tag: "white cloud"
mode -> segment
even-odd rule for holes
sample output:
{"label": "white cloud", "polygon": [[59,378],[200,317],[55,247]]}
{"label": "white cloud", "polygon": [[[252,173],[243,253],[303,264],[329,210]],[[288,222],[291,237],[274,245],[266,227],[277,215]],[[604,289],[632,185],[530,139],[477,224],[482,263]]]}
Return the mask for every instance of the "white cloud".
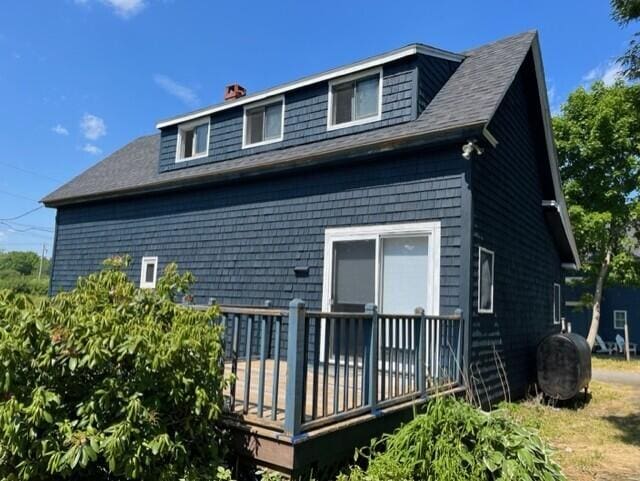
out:
{"label": "white cloud", "polygon": [[[130,18],[141,12],[146,6],[145,0],[99,0],[100,2],[109,7],[119,16],[126,19]],[[81,5],[85,6],[90,4],[90,0],[74,0],[77,5]]]}
{"label": "white cloud", "polygon": [[95,140],[107,134],[107,130],[106,125],[103,119],[97,116],[91,114],[85,113],[80,123],[80,127],[85,138],[91,140]]}
{"label": "white cloud", "polygon": [[602,76],[602,79],[605,85],[612,85],[617,80],[623,77],[623,71],[621,67],[618,63],[613,63],[608,66],[605,70]]}
{"label": "white cloud", "polygon": [[547,95],[548,101],[550,105],[554,104],[556,100],[556,89],[554,85],[549,83],[548,82]]}
{"label": "white cloud", "polygon": [[56,124],[51,130],[56,134],[65,136],[69,135],[69,130],[60,124]]}
{"label": "white cloud", "polygon": [[92,155],[98,155],[102,153],[102,150],[98,147],[92,144],[88,143],[87,143],[80,149],[83,151]]}
{"label": "white cloud", "polygon": [[124,18],[129,18],[135,15],[144,9],[146,5],[144,0],[102,0],[105,4],[109,6],[114,10],[116,14]]}
{"label": "white cloud", "polygon": [[180,84],[169,77],[161,74],[156,74],[153,78],[155,83],[169,94],[176,97],[190,107],[196,107],[199,103],[199,99],[196,93],[192,89]]}
{"label": "white cloud", "polygon": [[583,81],[589,83],[599,80],[603,81],[606,86],[610,86],[615,83],[615,81],[623,77],[623,71],[621,66],[616,62],[611,62],[605,65],[600,65],[592,69],[583,76]]}

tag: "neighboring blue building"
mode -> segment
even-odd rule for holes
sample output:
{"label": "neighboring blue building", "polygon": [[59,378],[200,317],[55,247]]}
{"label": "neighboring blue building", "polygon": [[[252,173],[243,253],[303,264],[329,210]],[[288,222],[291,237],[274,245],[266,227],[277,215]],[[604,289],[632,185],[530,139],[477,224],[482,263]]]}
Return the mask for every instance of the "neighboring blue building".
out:
{"label": "neighboring blue building", "polygon": [[130,276],[143,287],[153,287],[161,269],[172,260],[196,275],[195,300],[204,304],[212,297],[224,304],[262,305],[267,299],[284,308],[292,298],[303,298],[311,308],[329,311],[360,311],[371,301],[383,312],[412,313],[417,306],[433,314],[450,314],[461,308],[465,320],[463,368],[482,381],[483,396],[498,398],[503,394],[494,353],[503,358],[513,396],[522,396],[535,375],[535,348],[542,337],[559,329],[562,267],[579,263],[560,183],[537,33],[529,31],[459,54],[417,43],[248,96],[240,86],[229,86],[228,101],[158,122],[159,133],[134,140],[43,199],[44,204],[57,209],[51,290],[72,289],[78,277],[99,269],[104,258],[122,252],[133,256]]}
{"label": "neighboring blue building", "polygon": [[[601,316],[598,333],[605,342],[614,342],[617,334],[624,337],[624,322],[627,321],[630,341],[640,345],[640,288],[617,286],[611,286],[604,289],[601,307]],[[572,331],[580,334],[586,337],[591,323],[592,311],[591,307],[582,307],[579,301],[584,292],[592,293],[593,289],[568,282],[565,291],[565,307],[564,316],[571,324]]]}

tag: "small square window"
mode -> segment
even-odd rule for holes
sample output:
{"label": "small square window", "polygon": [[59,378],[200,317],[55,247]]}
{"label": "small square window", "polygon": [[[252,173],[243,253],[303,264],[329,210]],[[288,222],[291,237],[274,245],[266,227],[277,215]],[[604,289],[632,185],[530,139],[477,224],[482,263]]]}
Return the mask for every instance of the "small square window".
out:
{"label": "small square window", "polygon": [[554,283],[553,290],[553,320],[554,324],[561,324],[562,321],[561,316],[561,287],[559,283]]}
{"label": "small square window", "polygon": [[478,313],[493,313],[494,309],[494,252],[479,246],[478,284]]}
{"label": "small square window", "polygon": [[156,284],[158,257],[143,257],[142,262],[140,282],[140,288],[155,288]]}
{"label": "small square window", "polygon": [[614,329],[623,330],[624,330],[625,326],[627,322],[627,311],[625,310],[614,310]]}
{"label": "small square window", "polygon": [[338,128],[374,121],[380,119],[381,79],[381,71],[347,80],[340,80],[334,83],[330,83],[329,92],[329,128]]}
{"label": "small square window", "polygon": [[284,99],[253,107],[245,108],[243,147],[251,147],[264,144],[281,141],[283,137],[283,121]]}
{"label": "small square window", "polygon": [[191,123],[179,127],[177,156],[176,160],[181,161],[206,156],[208,153],[209,131],[209,121],[204,122],[200,121],[197,123]]}

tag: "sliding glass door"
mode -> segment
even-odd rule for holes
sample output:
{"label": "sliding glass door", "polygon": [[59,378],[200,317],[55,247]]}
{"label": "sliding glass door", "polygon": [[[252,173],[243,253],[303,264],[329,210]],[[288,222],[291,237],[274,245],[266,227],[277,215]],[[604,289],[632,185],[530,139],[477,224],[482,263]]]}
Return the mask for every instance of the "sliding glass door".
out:
{"label": "sliding glass door", "polygon": [[409,237],[382,237],[381,271],[380,282],[381,286],[379,307],[381,312],[399,314],[413,314],[416,308],[426,309],[429,286],[428,271],[428,236],[411,236]]}
{"label": "sliding glass door", "polygon": [[332,291],[332,302],[331,311],[336,312],[363,312],[367,303],[373,303],[375,299],[375,274],[376,240],[357,240],[336,242],[333,245],[333,268]]}
{"label": "sliding glass door", "polygon": [[418,307],[430,313],[437,311],[439,287],[439,223],[419,223],[413,224],[370,226],[330,229],[325,233],[325,273],[323,301],[323,308],[336,312],[363,312],[367,303],[377,304],[379,312],[398,314],[413,314]]}
{"label": "sliding glass door", "polygon": [[[378,306],[379,313],[413,315],[418,307],[430,314],[439,314],[440,252],[440,222],[431,222],[338,228],[326,229],[325,236],[323,295],[323,310],[335,312],[364,312],[366,304],[372,303]],[[325,335],[331,340],[330,354],[333,359],[334,325],[323,325],[320,343],[324,343]],[[385,334],[385,345],[391,341],[393,334],[388,328]]]}

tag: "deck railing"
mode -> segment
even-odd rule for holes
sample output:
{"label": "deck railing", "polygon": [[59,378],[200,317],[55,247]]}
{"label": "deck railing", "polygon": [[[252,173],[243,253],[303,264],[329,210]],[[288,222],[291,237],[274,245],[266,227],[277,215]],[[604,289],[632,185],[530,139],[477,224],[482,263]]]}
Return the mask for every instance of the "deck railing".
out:
{"label": "deck railing", "polygon": [[220,320],[225,325],[225,370],[233,378],[225,394],[227,411],[245,415],[245,420],[273,427],[293,436],[315,428],[367,413],[376,414],[378,410],[418,398],[425,398],[434,391],[452,388],[461,384],[462,316],[460,311],[450,316],[431,316],[418,309],[414,315],[378,313],[375,305],[367,305],[364,313],[342,313],[307,310],[303,301],[293,300],[288,310],[220,305]]}

